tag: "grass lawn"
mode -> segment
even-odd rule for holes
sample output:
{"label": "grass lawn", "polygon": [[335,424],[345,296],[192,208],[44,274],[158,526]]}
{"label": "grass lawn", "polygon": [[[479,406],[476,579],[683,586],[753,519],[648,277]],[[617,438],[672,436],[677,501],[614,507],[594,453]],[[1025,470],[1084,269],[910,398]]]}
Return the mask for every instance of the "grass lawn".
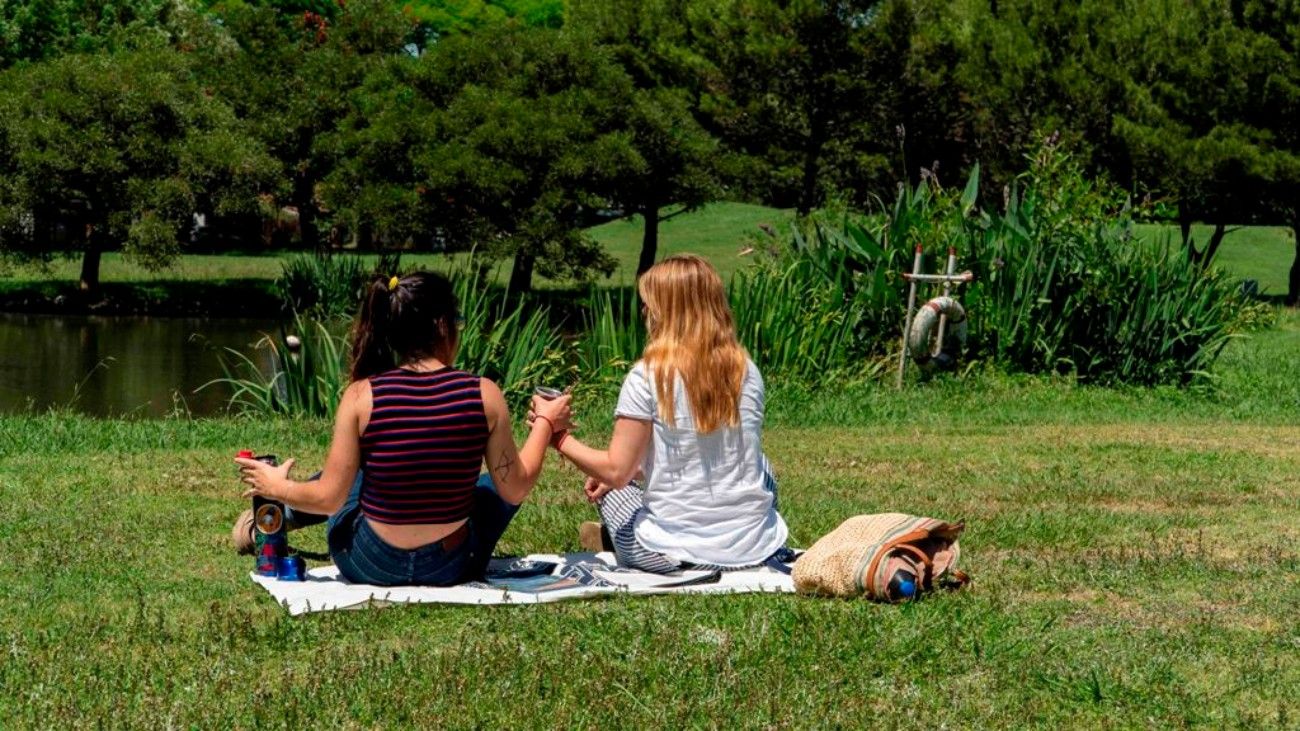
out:
{"label": "grass lawn", "polygon": [[[273,251],[258,255],[184,255],[173,267],[154,273],[111,252],[103,256],[102,277],[107,289],[121,299],[155,302],[193,297],[195,285],[229,288],[243,296],[275,301],[266,286],[281,273],[281,262],[293,252]],[[701,254],[713,262],[725,279],[754,260],[739,254],[760,224],[780,225],[791,220],[791,211],[747,204],[722,202],[673,217],[661,224],[659,256],[686,251]],[[1216,261],[1237,276],[1258,280],[1265,294],[1285,295],[1289,268],[1295,256],[1294,238],[1289,227],[1241,227],[1227,234]],[[618,263],[618,269],[601,283],[617,286],[633,283],[641,245],[642,223],[639,216],[595,226],[590,232]],[[80,260],[57,260],[47,267],[19,266],[0,277],[0,295],[12,290],[43,292],[49,299],[77,282]],[[404,266],[446,269],[449,257],[438,254],[407,254],[403,256]],[[1139,234],[1153,240],[1178,240],[1175,226],[1140,225]],[[1207,225],[1193,228],[1198,241],[1203,243],[1212,229]],[[509,273],[508,261],[498,266],[497,279],[504,285]],[[542,289],[568,285],[538,278],[535,284]]]}
{"label": "grass lawn", "polygon": [[[898,607],[788,596],[619,598],[544,606],[473,608],[422,606],[290,618],[245,577],[252,561],[227,550],[228,523],[242,507],[230,455],[247,446],[299,457],[306,469],[320,463],[329,433],[326,422],[253,419],[99,421],[67,414],[0,417],[0,608],[0,728],[78,725],[221,727],[725,727],[1294,726],[1300,716],[1300,540],[1296,495],[1300,493],[1300,316],[1290,313],[1278,328],[1232,345],[1217,393],[1089,389],[1041,379],[942,380],[903,393],[864,386],[806,395],[771,383],[765,448],[775,461],[794,542],[806,545],[851,514],[898,509],[968,522],[963,561],[976,580],[967,592]],[[575,549],[577,523],[591,517],[574,472],[554,464],[502,542],[505,552]],[[607,432],[606,405],[588,405],[590,432]],[[324,548],[319,527],[300,539],[308,550]]]}
{"label": "grass lawn", "polygon": [[[1247,226],[1229,230],[1216,257],[1216,263],[1241,278],[1258,280],[1262,293],[1274,295],[1286,295],[1289,270],[1296,253],[1294,235],[1289,227]],[[1158,241],[1165,237],[1171,242],[1180,243],[1180,235],[1176,226],[1139,225],[1139,234]],[[1214,229],[1211,225],[1195,225],[1192,234],[1199,247],[1203,247]]]}
{"label": "grass lawn", "polygon": [[[694,252],[709,258],[725,277],[751,260],[738,255],[749,234],[757,231],[761,222],[778,225],[791,217],[788,211],[741,203],[715,203],[696,211],[675,216],[661,224],[659,251],[660,256],[681,252]],[[117,253],[104,254],[100,278],[106,283],[142,283],[164,281],[182,284],[201,281],[270,280],[280,276],[282,260],[294,253],[273,251],[260,255],[233,254],[223,255],[186,254],[175,265],[159,272],[153,272],[129,261]],[[590,232],[618,262],[619,268],[606,282],[616,284],[633,283],[641,245],[642,227],[641,218],[637,216],[593,227]],[[47,282],[75,284],[80,273],[80,259],[59,259],[45,267],[29,266],[17,267],[0,279],[0,288]],[[404,266],[445,268],[449,257],[437,254],[403,254]],[[502,265],[499,275],[503,283],[508,277],[509,267]],[[538,278],[538,286],[548,286],[548,281]]]}
{"label": "grass lawn", "polygon": [[[659,257],[685,252],[696,253],[710,260],[725,280],[753,260],[739,255],[751,235],[758,232],[760,223],[778,226],[792,218],[791,211],[739,203],[716,203],[694,212],[680,214],[660,224]],[[612,222],[591,229],[591,233],[619,263],[619,269],[611,279],[633,283],[641,247],[643,228],[641,216]]]}

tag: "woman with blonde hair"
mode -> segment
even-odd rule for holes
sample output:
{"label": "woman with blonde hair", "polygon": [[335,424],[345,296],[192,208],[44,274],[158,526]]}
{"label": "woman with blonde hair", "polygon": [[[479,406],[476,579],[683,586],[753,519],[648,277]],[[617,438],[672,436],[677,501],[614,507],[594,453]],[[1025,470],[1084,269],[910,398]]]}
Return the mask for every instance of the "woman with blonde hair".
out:
{"label": "woman with blonde hair", "polygon": [[[622,384],[611,442],[606,450],[591,448],[568,434],[552,444],[588,476],[585,488],[588,499],[596,504],[621,566],[667,574],[685,568],[736,569],[764,564],[783,554],[788,530],[776,507],[775,482],[761,447],[765,387],[760,373],[739,341],[720,275],[703,259],[694,255],[674,255],[648,270],[637,283],[649,337],[644,352]],[[640,474],[640,486],[628,483]]]}

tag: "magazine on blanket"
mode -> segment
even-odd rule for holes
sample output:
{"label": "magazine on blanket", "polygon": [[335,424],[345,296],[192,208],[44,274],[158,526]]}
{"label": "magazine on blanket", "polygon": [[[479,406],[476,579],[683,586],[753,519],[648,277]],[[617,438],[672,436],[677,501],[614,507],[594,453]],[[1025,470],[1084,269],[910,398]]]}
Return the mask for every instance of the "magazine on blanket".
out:
{"label": "magazine on blanket", "polygon": [[597,561],[569,563],[565,564],[521,558],[517,559],[498,559],[493,561],[483,582],[473,582],[465,586],[504,589],[514,592],[543,593],[586,587],[667,588],[690,586],[719,582],[721,575],[718,571],[684,571],[678,574],[662,576],[628,570]]}

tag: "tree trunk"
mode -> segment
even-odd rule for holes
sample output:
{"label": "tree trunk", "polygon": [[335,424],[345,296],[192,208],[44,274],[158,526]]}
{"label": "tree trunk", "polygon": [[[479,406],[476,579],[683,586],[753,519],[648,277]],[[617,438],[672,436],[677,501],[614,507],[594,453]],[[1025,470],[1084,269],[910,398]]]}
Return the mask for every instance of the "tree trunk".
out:
{"label": "tree trunk", "polygon": [[374,234],[373,227],[368,220],[363,220],[358,226],[356,237],[356,244],[358,249],[362,251],[368,251],[374,249]]}
{"label": "tree trunk", "polygon": [[1293,236],[1295,240],[1295,257],[1289,273],[1289,286],[1286,304],[1290,306],[1300,305],[1300,204],[1292,212],[1292,222]]}
{"label": "tree trunk", "polygon": [[1226,224],[1220,222],[1215,224],[1215,228],[1206,246],[1198,256],[1200,265],[1202,269],[1206,269],[1211,265],[1218,250],[1226,234]]}
{"label": "tree trunk", "polygon": [[519,253],[515,258],[509,283],[509,291],[513,294],[519,294],[531,291],[531,285],[535,262],[534,255]]}
{"label": "tree trunk", "polygon": [[813,136],[804,152],[802,184],[800,198],[797,208],[798,215],[808,215],[817,204],[816,195],[820,153],[823,143],[815,131]]}
{"label": "tree trunk", "polygon": [[297,138],[297,163],[293,181],[292,200],[298,211],[298,222],[300,241],[303,247],[317,250],[320,243],[319,232],[316,225],[318,214],[314,198],[316,178],[312,162],[312,149],[314,142],[314,134],[308,129],[300,129]]}
{"label": "tree trunk", "polygon": [[293,201],[298,213],[298,221],[300,240],[303,247],[315,250],[320,247],[320,237],[317,225],[318,213],[314,198],[315,182],[313,177],[304,173],[295,176],[293,196]]}
{"label": "tree trunk", "polygon": [[79,289],[89,297],[98,297],[100,286],[100,269],[102,254],[101,236],[94,225],[87,225],[86,230],[86,247],[84,252],[79,282]]}
{"label": "tree trunk", "polygon": [[660,205],[656,202],[650,202],[643,209],[643,241],[637,271],[638,277],[654,265],[656,260],[660,219]]}

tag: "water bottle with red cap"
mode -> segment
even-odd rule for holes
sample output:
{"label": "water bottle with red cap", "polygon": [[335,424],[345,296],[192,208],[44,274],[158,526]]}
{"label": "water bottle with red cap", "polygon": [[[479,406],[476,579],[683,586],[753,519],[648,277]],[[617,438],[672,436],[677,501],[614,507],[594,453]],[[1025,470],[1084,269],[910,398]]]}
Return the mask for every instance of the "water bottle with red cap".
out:
{"label": "water bottle with red cap", "polygon": [[[253,496],[253,505],[255,549],[255,573],[264,576],[277,576],[280,560],[288,554],[287,530],[283,503],[260,496]],[[253,459],[275,467],[279,464],[275,455],[263,455],[255,456],[252,450],[241,450],[237,453],[238,458]]]}

